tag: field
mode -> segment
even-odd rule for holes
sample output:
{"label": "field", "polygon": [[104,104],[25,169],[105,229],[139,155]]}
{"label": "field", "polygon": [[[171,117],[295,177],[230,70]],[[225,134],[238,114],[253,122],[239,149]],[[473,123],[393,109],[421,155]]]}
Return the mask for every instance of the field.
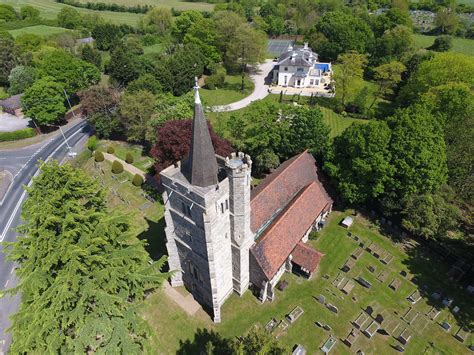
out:
{"label": "field", "polygon": [[[172,8],[183,11],[188,10],[209,11],[213,11],[214,5],[209,3],[201,2],[189,2],[177,0],[101,0],[101,2],[108,3],[115,3],[121,5],[129,6],[134,5],[148,5],[160,7]],[[90,2],[90,0],[78,0],[84,3]]]}
{"label": "field", "polygon": [[200,94],[204,105],[209,106],[224,105],[232,103],[240,100],[250,95],[254,88],[253,82],[247,77],[244,79],[245,87],[243,93],[240,89],[241,85],[241,75],[232,76],[228,75],[225,80],[224,88],[217,88],[214,90],[204,88],[200,90]]}
{"label": "field", "polygon": [[[453,46],[451,51],[468,55],[474,56],[474,40],[470,39],[460,38],[453,37]],[[419,34],[415,34],[414,37],[415,41],[415,45],[420,48],[426,48],[430,47],[433,43],[436,37],[434,36],[423,35]]]}
{"label": "field", "polygon": [[149,46],[145,46],[143,47],[144,51],[144,55],[159,54],[163,52],[164,51],[164,47],[163,44],[159,43]]}
{"label": "field", "polygon": [[[158,348],[164,353],[199,353],[208,340],[222,336],[230,338],[244,334],[255,324],[265,325],[271,318],[280,320],[296,306],[303,307],[304,313],[287,331],[280,339],[283,344],[290,348],[297,344],[302,344],[310,354],[316,353],[331,333],[338,339],[332,354],[347,354],[361,349],[367,354],[396,354],[394,348],[399,342],[395,339],[405,329],[413,335],[405,347],[407,354],[457,354],[468,353],[466,346],[471,344],[472,336],[463,344],[453,337],[462,322],[472,322],[472,309],[467,292],[455,287],[445,278],[438,277],[447,273],[447,265],[429,251],[418,245],[408,252],[403,251],[400,244],[396,244],[382,234],[376,226],[361,216],[356,217],[351,231],[362,238],[367,244],[374,242],[395,258],[386,266],[366,250],[349,272],[345,273],[339,269],[359,245],[355,240],[347,236],[347,230],[337,224],[348,212],[334,211],[330,216],[328,224],[316,240],[308,242],[325,254],[321,262],[318,274],[309,280],[290,274],[283,275],[290,285],[284,292],[277,291],[276,300],[262,304],[248,291],[241,298],[233,294],[223,307],[221,324],[212,324],[209,317],[202,311],[191,318],[159,290],[147,302],[145,313],[156,333],[158,340]],[[366,309],[371,305],[374,319],[379,313],[383,318],[382,325],[390,334],[377,333],[371,338],[360,333],[351,349],[341,342],[354,327],[350,322]],[[362,276],[373,285],[369,290],[356,283],[350,295],[346,295],[332,284],[338,274],[347,280]],[[456,315],[442,304],[429,298],[432,292],[441,290],[443,297],[453,298],[455,303],[462,311]],[[325,296],[326,300],[338,308],[338,313],[333,313],[313,298],[321,294]],[[414,306],[405,298],[417,289],[423,296]],[[441,311],[434,321],[425,316],[434,305]],[[396,278],[400,279],[401,285],[396,292],[387,286]],[[446,320],[453,328],[446,332],[439,324]],[[328,324],[332,330],[326,331],[314,323]],[[375,280],[382,271],[387,275],[384,281]],[[373,320],[369,316],[363,329]],[[374,273],[368,270],[369,265],[375,267]],[[401,276],[400,271],[406,272],[406,276]],[[404,317],[411,306],[409,315]]]}
{"label": "field", "polygon": [[35,25],[37,26],[32,26],[26,27],[19,29],[7,31],[15,38],[18,36],[22,34],[33,34],[41,36],[48,37],[54,35],[70,32],[70,30],[65,29],[61,27],[48,26],[44,25]]}

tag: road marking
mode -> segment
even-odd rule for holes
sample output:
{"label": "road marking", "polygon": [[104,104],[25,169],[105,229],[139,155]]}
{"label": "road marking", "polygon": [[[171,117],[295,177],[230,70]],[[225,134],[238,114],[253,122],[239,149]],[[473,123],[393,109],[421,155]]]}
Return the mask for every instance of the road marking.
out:
{"label": "road marking", "polygon": [[10,281],[10,280],[9,278],[6,282],[4,287],[7,288],[8,288],[8,285]]}
{"label": "road marking", "polygon": [[[26,190],[24,190],[21,196],[16,205],[14,210],[7,223],[1,235],[0,236],[0,242],[2,242],[6,235],[14,218],[15,218],[17,212],[26,194]],[[48,162],[49,160],[66,142],[62,142],[47,158],[44,162]],[[35,177],[39,174],[40,170],[38,168],[32,178],[29,182],[27,186],[31,186],[34,177]],[[68,138],[71,138],[81,131],[82,130],[79,130],[75,132]]]}

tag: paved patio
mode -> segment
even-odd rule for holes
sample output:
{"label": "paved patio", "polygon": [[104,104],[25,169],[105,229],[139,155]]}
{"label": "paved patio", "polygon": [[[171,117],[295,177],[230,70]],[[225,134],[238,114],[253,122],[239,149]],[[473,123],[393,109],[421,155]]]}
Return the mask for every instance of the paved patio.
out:
{"label": "paved patio", "polygon": [[0,132],[11,132],[23,129],[28,127],[29,125],[30,119],[28,118],[23,118],[25,117],[20,118],[10,114],[6,113],[0,113]]}

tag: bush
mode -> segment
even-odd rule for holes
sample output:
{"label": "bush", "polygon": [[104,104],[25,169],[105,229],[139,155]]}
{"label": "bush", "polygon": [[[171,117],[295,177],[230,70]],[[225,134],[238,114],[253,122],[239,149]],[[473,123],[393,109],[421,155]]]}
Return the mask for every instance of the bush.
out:
{"label": "bush", "polygon": [[205,87],[208,89],[213,90],[217,87],[223,87],[225,83],[226,71],[224,68],[220,68],[218,69],[217,69],[216,73],[206,78],[205,83]]}
{"label": "bush", "polygon": [[99,151],[95,151],[94,156],[95,161],[98,162],[103,162],[105,158],[104,157],[103,153]]}
{"label": "bush", "polygon": [[129,152],[127,152],[125,160],[128,164],[132,164],[134,162],[134,158],[132,154]]}
{"label": "bush", "polygon": [[98,143],[97,141],[97,137],[94,135],[90,137],[87,142],[87,148],[91,151],[95,151],[97,148]]}
{"label": "bush", "polygon": [[133,185],[138,187],[142,185],[143,183],[143,179],[141,175],[137,174],[135,174],[132,180],[132,183]]}
{"label": "bush", "polygon": [[112,154],[116,153],[115,152],[115,150],[113,146],[109,146],[107,149],[107,153]]}
{"label": "bush", "polygon": [[11,141],[19,140],[32,137],[35,136],[35,130],[32,128],[27,128],[25,129],[24,129],[12,132],[0,132],[0,142]]}
{"label": "bush", "polygon": [[452,37],[448,35],[441,35],[437,37],[436,38],[433,44],[429,49],[439,52],[443,52],[448,51],[452,48]]}
{"label": "bush", "polygon": [[117,160],[113,162],[112,167],[112,173],[117,174],[119,174],[123,172],[124,170],[123,165]]}

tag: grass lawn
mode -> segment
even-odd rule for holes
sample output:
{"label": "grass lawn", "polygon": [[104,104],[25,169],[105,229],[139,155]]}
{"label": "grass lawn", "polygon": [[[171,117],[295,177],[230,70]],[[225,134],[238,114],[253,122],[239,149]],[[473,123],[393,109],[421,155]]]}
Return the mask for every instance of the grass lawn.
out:
{"label": "grass lawn", "polygon": [[[40,16],[46,19],[55,19],[57,15],[63,7],[70,7],[70,6],[58,3],[54,0],[2,0],[2,4],[7,4],[13,6],[16,10],[20,10],[21,7],[25,5],[30,5],[36,8],[40,11]],[[73,7],[82,14],[93,13],[98,14],[106,20],[119,24],[124,23],[136,27],[138,20],[144,15],[140,14],[104,11],[96,11]]]}
{"label": "grass lawn", "polygon": [[37,26],[32,26],[26,27],[19,29],[7,31],[15,38],[18,36],[22,34],[33,34],[41,36],[47,37],[68,32],[72,32],[73,31],[60,27],[49,26],[43,25],[35,25]]}
{"label": "grass lawn", "polygon": [[213,90],[206,89],[204,88],[200,90],[200,94],[204,105],[209,106],[224,105],[232,103],[241,100],[251,94],[254,88],[254,84],[249,77],[245,77],[244,82],[245,87],[244,91],[240,91],[241,85],[241,76],[239,75],[233,76],[227,75],[225,81],[224,87]]}
{"label": "grass lawn", "polygon": [[159,43],[149,46],[145,46],[143,47],[144,51],[144,55],[155,54],[159,54],[163,52],[164,51],[164,47],[163,44]]}
{"label": "grass lawn", "polygon": [[[451,51],[468,55],[474,56],[474,40],[470,39],[453,37],[453,42],[452,40],[453,46]],[[420,48],[427,48],[431,46],[435,40],[436,36],[431,36],[418,34],[414,34],[415,45]]]}
{"label": "grass lawn", "polygon": [[[159,291],[147,300],[146,317],[156,331],[160,352],[167,353],[192,349],[196,350],[195,343],[205,344],[205,340],[211,338],[213,330],[225,337],[238,336],[250,330],[253,325],[259,323],[263,325],[273,317],[280,320],[296,306],[301,306],[305,313],[293,324],[289,326],[286,334],[281,337],[281,342],[289,348],[298,343],[304,345],[309,354],[316,353],[330,333],[339,339],[332,352],[336,354],[349,354],[350,350],[342,341],[353,327],[350,323],[369,305],[384,318],[382,325],[395,330],[391,333],[397,337],[406,327],[414,334],[406,347],[406,354],[457,354],[468,353],[467,345],[471,344],[472,336],[464,345],[452,337],[459,327],[458,322],[472,319],[473,310],[467,293],[457,288],[439,275],[446,275],[447,265],[421,246],[408,253],[382,235],[377,227],[361,216],[356,217],[351,231],[366,241],[374,242],[395,257],[389,265],[385,265],[366,251],[347,274],[339,270],[357,247],[357,242],[346,236],[348,231],[337,224],[349,212],[334,211],[330,216],[328,224],[316,240],[308,242],[324,253],[318,273],[309,281],[291,274],[284,275],[290,286],[283,292],[277,291],[276,300],[262,304],[248,291],[241,298],[233,294],[222,308],[222,324],[213,325],[204,312],[193,317],[189,316]],[[396,353],[392,347],[398,343],[394,337],[377,333],[370,339],[360,333],[351,350],[362,349],[367,354],[379,354]],[[340,272],[347,279],[362,276],[372,284],[372,289],[366,289],[356,283],[350,295],[345,295],[331,283]],[[427,295],[436,290],[442,290],[444,296],[452,297],[464,313],[454,317],[450,310],[428,299]],[[338,314],[333,313],[315,301],[313,296],[324,294],[327,301],[338,307]],[[401,319],[410,306],[419,314],[415,321],[410,325]],[[417,289],[425,296],[412,306],[405,298]],[[435,321],[428,320],[425,314],[434,305],[438,306],[441,311]],[[391,290],[388,285],[396,276],[403,282],[397,292]],[[444,331],[438,323],[446,320],[454,327],[448,332]],[[332,331],[328,332],[316,326],[315,321],[330,325]],[[383,283],[375,279],[384,270],[388,275]],[[372,264],[376,269],[373,274],[367,269]],[[399,275],[402,270],[407,272],[407,278]]]}
{"label": "grass lawn", "polygon": [[354,123],[357,124],[363,124],[368,122],[367,120],[351,118],[349,117],[344,117],[325,107],[320,107],[323,115],[324,120],[331,130],[331,137],[335,137],[340,135],[344,130]]}
{"label": "grass lawn", "polygon": [[143,153],[143,146],[139,145],[133,145],[125,142],[117,141],[101,140],[99,143],[98,150],[106,151],[109,146],[111,146],[115,149],[114,155],[120,159],[125,160],[127,153],[131,153],[134,159],[133,165],[138,168],[144,171],[147,171],[153,166],[154,160]]}
{"label": "grass lawn", "polygon": [[[167,8],[172,8],[183,11],[189,10],[208,11],[213,11],[214,5],[209,3],[203,2],[192,2],[176,0],[101,0],[101,2],[106,3],[113,3],[121,5],[129,6],[138,5],[148,5]],[[90,2],[90,0],[78,0],[84,3]]]}

